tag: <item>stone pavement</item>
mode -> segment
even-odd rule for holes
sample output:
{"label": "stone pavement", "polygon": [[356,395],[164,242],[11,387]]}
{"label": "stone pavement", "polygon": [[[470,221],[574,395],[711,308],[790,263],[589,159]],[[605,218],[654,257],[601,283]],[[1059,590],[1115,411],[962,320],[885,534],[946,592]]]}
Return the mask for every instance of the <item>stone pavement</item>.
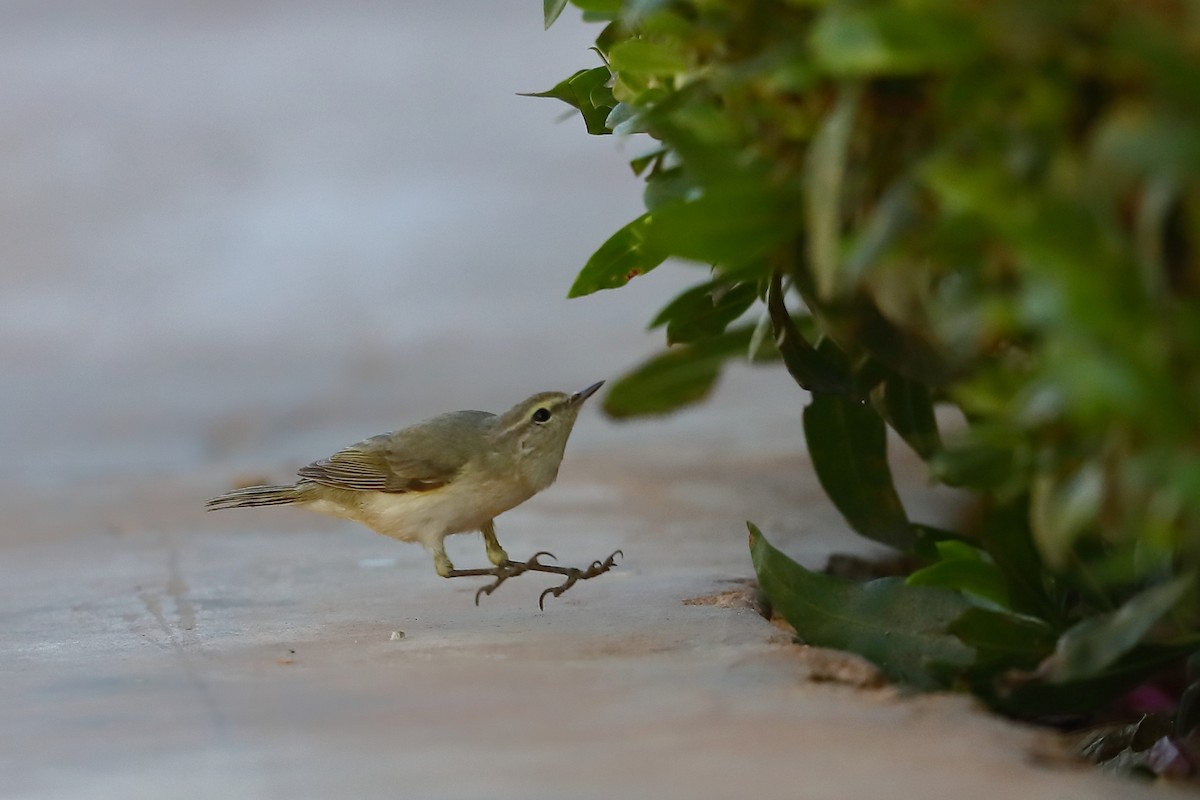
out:
{"label": "stone pavement", "polygon": [[[566,562],[581,563],[620,546],[628,556],[616,571],[581,584],[539,612],[535,600],[550,576],[520,576],[474,607],[475,582],[440,580],[421,550],[336,521],[281,508],[203,515],[198,504],[221,476],[215,467],[190,476],[91,486],[80,507],[54,509],[51,495],[27,494],[10,507],[10,526],[65,525],[33,541],[6,544],[0,572],[8,601],[2,615],[7,642],[0,660],[7,700],[0,728],[0,796],[82,798],[241,797],[585,798],[870,797],[1150,797],[1160,791],[1054,763],[1059,750],[1049,735],[988,716],[963,696],[903,697],[890,688],[862,688],[810,680],[822,664],[745,604],[749,565],[739,517],[752,513],[805,561],[832,546],[818,501],[796,487],[810,484],[801,458],[734,456],[714,446],[708,459],[676,458],[669,436],[637,449],[582,448],[569,456],[558,486],[500,518],[502,540],[514,555],[549,547]],[[452,553],[460,563],[483,560],[478,537],[461,537]]]}
{"label": "stone pavement", "polygon": [[[557,485],[498,520],[500,539],[516,558],[544,548],[575,565],[624,549],[620,567],[536,608],[550,576],[522,575],[474,606],[475,582],[438,579],[425,552],[340,522],[288,509],[203,513],[203,500],[244,478],[285,479],[297,466],[365,436],[454,408],[502,409],[537,389],[576,389],[619,372],[660,345],[640,328],[672,293],[703,275],[695,267],[669,266],[617,292],[566,302],[572,274],[606,235],[639,212],[638,187],[623,165],[642,145],[588,137],[551,102],[517,97],[590,64],[588,29],[567,17],[544,34],[537,5],[411,2],[157,4],[134,0],[10,4],[0,29],[0,102],[6,110],[0,181],[0,381],[5,387],[0,473],[0,798],[569,798],[1150,797],[1164,792],[1060,764],[1050,736],[982,713],[964,696],[917,697],[811,679],[856,663],[800,647],[749,607],[746,518],[794,556],[815,565],[834,550],[861,549],[820,495],[802,452],[798,394],[779,370],[734,368],[710,404],[666,420],[614,425],[589,408],[580,419]],[[921,470],[901,459],[897,470],[922,519],[954,513],[951,499],[924,489]],[[483,561],[478,537],[458,537],[450,551],[460,567]]]}

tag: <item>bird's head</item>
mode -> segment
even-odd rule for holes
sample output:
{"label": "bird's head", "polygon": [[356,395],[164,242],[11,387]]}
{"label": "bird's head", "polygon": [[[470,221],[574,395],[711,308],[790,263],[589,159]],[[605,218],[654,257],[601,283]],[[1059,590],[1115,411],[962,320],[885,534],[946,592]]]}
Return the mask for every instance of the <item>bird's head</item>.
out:
{"label": "bird's head", "polygon": [[516,466],[539,490],[555,479],[570,434],[583,403],[603,385],[602,381],[572,394],[557,392],[542,392],[527,398],[499,417],[494,429],[502,450],[512,454]]}

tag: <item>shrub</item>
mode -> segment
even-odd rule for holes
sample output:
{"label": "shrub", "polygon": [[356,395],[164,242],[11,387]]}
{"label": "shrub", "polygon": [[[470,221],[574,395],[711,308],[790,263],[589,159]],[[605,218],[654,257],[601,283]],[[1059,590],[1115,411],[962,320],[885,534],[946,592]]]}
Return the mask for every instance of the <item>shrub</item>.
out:
{"label": "shrub", "polygon": [[[922,565],[910,575],[862,584],[808,571],[781,554],[751,525],[751,553],[763,590],[805,641],[859,651],[901,682],[924,688],[967,686],[1007,713],[1036,717],[1093,712],[1196,652],[1200,535],[1200,6],[1185,0],[860,0],[571,0],[591,20],[604,23],[595,45],[600,62],[542,93],[578,108],[590,133],[638,136],[650,145],[631,165],[644,180],[646,213],[613,234],[584,265],[569,294],[616,288],[673,257],[712,265],[706,279],[665,307],[651,325],[664,327],[669,350],[623,377],[606,397],[606,411],[617,416],[665,412],[704,398],[728,359],[776,357],[811,398],[802,416],[815,472],[830,498],[859,534],[913,554]],[[969,530],[938,530],[910,520],[893,487],[886,456],[888,426],[926,461],[933,479],[977,493],[981,514]],[[967,422],[940,432],[934,406],[955,407]],[[548,27],[567,0],[545,0]]]}

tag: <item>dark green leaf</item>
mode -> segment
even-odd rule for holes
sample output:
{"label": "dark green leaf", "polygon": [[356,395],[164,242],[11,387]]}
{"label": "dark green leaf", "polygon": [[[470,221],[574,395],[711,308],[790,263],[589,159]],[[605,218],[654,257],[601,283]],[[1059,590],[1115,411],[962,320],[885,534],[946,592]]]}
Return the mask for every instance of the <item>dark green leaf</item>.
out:
{"label": "dark green leaf", "polygon": [[949,486],[964,487],[980,490],[996,490],[1011,482],[1014,474],[1014,456],[1013,451],[981,441],[960,444],[934,453],[930,462],[931,471],[939,481]]}
{"label": "dark green leaf", "polygon": [[1109,703],[1169,665],[1179,663],[1200,647],[1200,637],[1192,637],[1175,642],[1158,645],[1145,644],[1135,648],[1099,674],[1059,683],[1052,683],[1040,679],[1037,673],[1006,673],[999,676],[993,690],[992,703],[1010,713],[1038,717],[1089,712]]}
{"label": "dark green leaf", "polygon": [[786,368],[792,377],[801,388],[813,392],[848,394],[855,394],[855,383],[852,376],[837,363],[827,358],[810,344],[797,328],[784,303],[781,274],[774,272],[768,291],[768,309],[777,345]]}
{"label": "dark green leaf", "polygon": [[942,446],[929,390],[924,384],[894,373],[885,380],[882,393],[882,408],[888,422],[919,455],[928,460],[940,450]]}
{"label": "dark green leaf", "polygon": [[548,30],[557,19],[567,4],[567,0],[543,0],[544,18],[544,27]]}
{"label": "dark green leaf", "polygon": [[624,285],[634,277],[649,272],[665,260],[665,255],[648,244],[646,237],[646,230],[650,222],[650,214],[645,214],[619,230],[595,252],[581,271],[567,295],[572,298],[587,295],[599,290],[616,288]]}
{"label": "dark green leaf", "polygon": [[1027,505],[1022,498],[1006,503],[991,500],[980,507],[981,524],[978,531],[979,543],[1005,575],[1008,584],[1011,608],[1016,612],[1045,620],[1055,626],[1061,625],[1062,603],[1033,542],[1029,526]]}
{"label": "dark green leaf", "polygon": [[1197,675],[1197,668],[1200,664],[1200,649],[1188,658],[1188,685],[1181,695],[1175,720],[1176,736],[1187,736],[1200,727],[1200,675]]}
{"label": "dark green leaf", "polygon": [[676,298],[658,314],[651,324],[651,328],[667,325],[667,344],[687,343],[723,333],[727,326],[743,314],[753,303],[757,297],[757,286],[753,283],[730,284],[726,281],[719,280],[692,288]]}
{"label": "dark green leaf", "polygon": [[886,429],[882,420],[870,406],[845,396],[830,394],[815,394],[811,404],[804,410],[803,421],[806,440],[815,471],[822,486],[848,523],[863,536],[903,550],[909,548],[915,540],[915,535],[896,492],[887,460]]}
{"label": "dark green leaf", "polygon": [[944,386],[954,375],[944,353],[925,331],[901,327],[883,315],[873,297],[866,290],[828,304],[818,296],[811,275],[801,268],[794,273],[796,287],[806,304],[841,348],[849,352],[863,351],[893,370],[929,386]]}
{"label": "dark green leaf", "polygon": [[1195,585],[1195,577],[1189,574],[1181,576],[1173,581],[1147,589],[1130,600],[1115,612],[1090,617],[1078,623],[1060,637],[1056,651],[1041,672],[1050,682],[1060,683],[1087,678],[1100,673],[1140,643],[1153,626],[1178,603],[1185,593]]}
{"label": "dark green leaf", "polygon": [[799,638],[812,645],[852,651],[877,664],[891,679],[922,689],[946,688],[955,670],[971,663],[974,653],[947,630],[969,607],[959,594],[945,590],[906,586],[901,579],[886,578],[863,584],[809,571],[772,547],[753,524],[749,524],[751,554],[760,585],[775,609],[795,628]]}
{"label": "dark green leaf", "polygon": [[724,363],[732,358],[745,358],[753,331],[753,327],[743,327],[686,345],[679,345],[653,358],[617,381],[604,400],[604,411],[615,418],[667,413],[703,399],[713,389]]}

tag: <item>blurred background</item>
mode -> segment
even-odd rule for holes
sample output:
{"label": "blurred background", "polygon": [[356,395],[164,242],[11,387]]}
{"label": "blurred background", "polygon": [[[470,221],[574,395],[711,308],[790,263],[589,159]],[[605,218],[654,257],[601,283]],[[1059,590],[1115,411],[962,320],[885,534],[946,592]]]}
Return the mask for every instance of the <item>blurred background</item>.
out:
{"label": "blurred background", "polygon": [[[703,268],[669,264],[617,291],[566,300],[574,275],[608,235],[642,212],[641,185],[626,166],[645,144],[586,134],[578,115],[556,100],[524,98],[598,61],[588,50],[598,31],[568,12],[546,33],[540,4],[387,0],[160,3],[143,0],[11,0],[0,8],[0,382],[3,386],[0,580],[13,600],[0,609],[8,721],[0,730],[0,794],[39,797],[300,796],[395,796],[397,785],[428,797],[470,776],[479,796],[535,797],[657,778],[665,796],[723,796],[781,768],[783,792],[827,766],[840,737],[812,719],[846,720],[846,694],[829,695],[827,710],[787,706],[798,680],[789,656],[760,660],[776,632],[748,609],[680,602],[732,586],[752,574],[742,521],[751,517],[816,562],[848,535],[802,459],[801,394],[781,368],[733,367],[710,402],[667,418],[619,424],[602,419],[596,402],[574,431],[559,487],[504,519],[502,539],[515,553],[547,547],[581,563],[623,546],[631,558],[575,600],[534,615],[540,583],[514,587],[474,609],[475,584],[446,587],[422,553],[347,523],[299,513],[204,515],[202,501],[242,479],[286,480],[296,467],[364,437],[455,408],[504,409],[539,389],[574,390],[620,374],[664,345],[645,323]],[[842,775],[896,777],[893,767],[854,748]],[[815,737],[809,760],[778,750],[793,735]],[[953,728],[933,760],[953,760],[964,745]],[[889,716],[877,754],[899,747]],[[478,540],[464,536],[463,552],[478,558]],[[585,701],[589,713],[561,714]]]}
{"label": "blurred background", "polygon": [[[500,410],[535,390],[577,388],[616,374],[661,346],[661,336],[643,330],[656,309],[695,277],[695,267],[664,268],[615,293],[566,301],[566,289],[593,249],[641,210],[640,187],[626,165],[643,143],[586,136],[580,119],[558,101],[517,96],[546,88],[597,58],[586,50],[598,30],[568,15],[546,33],[537,4],[354,1],[161,4],[136,0],[7,3],[0,31],[0,106],[6,110],[0,145],[0,275],[0,361],[7,398],[0,432],[5,480],[43,484],[218,464],[234,469],[310,460],[366,435],[459,407]],[[727,411],[759,393],[750,386],[738,397],[699,413],[738,427]],[[581,440],[638,435],[588,423],[576,433]],[[728,440],[767,446],[778,437],[742,431]],[[673,424],[714,431],[698,418]]]}

